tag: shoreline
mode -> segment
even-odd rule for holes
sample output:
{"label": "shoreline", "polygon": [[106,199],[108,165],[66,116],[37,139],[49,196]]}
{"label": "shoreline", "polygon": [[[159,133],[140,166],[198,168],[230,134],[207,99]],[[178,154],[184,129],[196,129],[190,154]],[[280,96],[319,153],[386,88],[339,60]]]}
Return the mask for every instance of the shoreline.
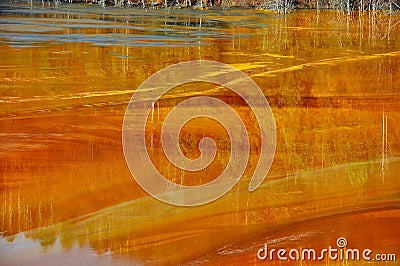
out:
{"label": "shoreline", "polygon": [[97,5],[104,8],[109,7],[147,9],[184,9],[203,10],[217,8],[221,8],[224,10],[232,8],[261,10],[272,13],[285,14],[300,10],[331,11],[337,11],[346,14],[353,14],[359,12],[381,12],[391,14],[400,14],[400,0],[370,0],[367,2],[364,0],[200,0],[118,0],[30,0],[31,6],[35,3],[44,5],[55,6],[78,4],[91,5]]}

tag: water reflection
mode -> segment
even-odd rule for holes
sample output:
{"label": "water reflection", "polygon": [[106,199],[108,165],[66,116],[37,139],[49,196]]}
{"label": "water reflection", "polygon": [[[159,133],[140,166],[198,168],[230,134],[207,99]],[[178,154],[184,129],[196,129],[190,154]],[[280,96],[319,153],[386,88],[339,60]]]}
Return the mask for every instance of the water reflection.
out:
{"label": "water reflection", "polygon": [[[366,13],[352,16],[340,16],[333,12],[299,12],[283,17],[252,10],[157,10],[144,13],[140,10],[75,6],[71,9],[15,6],[1,3],[0,16],[0,157],[0,216],[1,230],[0,259],[18,263],[43,263],[65,256],[69,260],[112,264],[139,263],[157,264],[196,263],[257,263],[255,252],[265,241],[291,246],[328,245],[344,234],[352,243],[390,252],[399,249],[399,207],[400,107],[400,48],[398,24],[400,17]],[[247,193],[248,179],[255,167],[259,138],[257,130],[249,130],[252,154],[242,182],[227,195],[213,204],[196,208],[176,208],[148,198],[132,179],[124,161],[121,143],[121,126],[126,105],[136,87],[150,75],[170,64],[191,59],[209,59],[232,64],[252,76],[269,100],[276,120],[278,137],[276,159],[262,188],[253,193]],[[217,97],[232,105],[250,129],[255,123],[253,115],[238,97],[225,89],[198,84],[173,90],[156,104],[148,124],[148,147],[160,169],[169,173],[172,180],[186,184],[211,181],[226,164],[227,135],[215,125],[204,128],[209,121],[195,121],[184,128],[181,146],[190,154],[196,154],[197,141],[204,135],[213,135],[222,154],[206,173],[196,177],[172,168],[158,151],[160,126],[167,113],[182,100],[195,95],[209,95]],[[32,252],[26,257],[16,257],[14,250]]]}

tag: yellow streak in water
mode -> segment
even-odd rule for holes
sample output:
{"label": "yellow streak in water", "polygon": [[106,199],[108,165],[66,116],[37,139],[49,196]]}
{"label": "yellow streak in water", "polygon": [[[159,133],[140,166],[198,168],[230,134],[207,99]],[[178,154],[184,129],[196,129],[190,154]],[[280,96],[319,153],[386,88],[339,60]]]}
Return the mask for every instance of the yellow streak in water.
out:
{"label": "yellow streak in water", "polygon": [[288,72],[301,70],[307,67],[314,67],[327,66],[325,65],[331,66],[338,65],[344,63],[357,61],[377,59],[383,57],[395,57],[400,56],[400,51],[396,51],[398,52],[393,52],[377,54],[369,55],[361,55],[348,57],[344,57],[332,58],[321,60],[310,62],[298,65],[280,69],[265,72],[252,75],[254,76],[264,76],[262,77],[271,76],[275,76],[275,74],[285,73]]}

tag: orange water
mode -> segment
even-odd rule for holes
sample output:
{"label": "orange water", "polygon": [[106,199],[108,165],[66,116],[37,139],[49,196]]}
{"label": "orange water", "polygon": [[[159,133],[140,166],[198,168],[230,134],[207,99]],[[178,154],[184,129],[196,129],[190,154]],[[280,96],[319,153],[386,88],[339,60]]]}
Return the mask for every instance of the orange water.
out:
{"label": "orange water", "polygon": [[[325,248],[336,245],[336,238],[346,237],[350,247],[369,248],[376,253],[398,253],[400,245],[400,126],[400,17],[396,15],[372,14],[345,16],[332,12],[303,11],[283,16],[255,10],[138,10],[76,5],[57,7],[2,4],[0,15],[0,213],[0,260],[7,265],[36,265],[65,263],[106,264],[258,264],[257,250],[266,243],[275,248]],[[277,148],[272,168],[262,186],[251,194],[246,189],[258,159],[259,134],[250,110],[237,96],[225,89],[195,84],[171,92],[155,106],[153,119],[148,119],[148,148],[157,167],[175,182],[192,185],[206,183],[219,175],[228,159],[227,134],[222,128],[203,119],[194,120],[183,129],[181,145],[189,157],[198,155],[197,142],[206,135],[216,138],[220,155],[206,171],[195,175],[174,169],[159,152],[159,132],[164,117],[180,100],[197,95],[209,95],[224,100],[237,110],[247,127],[252,147],[249,164],[241,181],[225,196],[213,203],[198,207],[186,208],[170,206],[148,196],[135,182],[126,165],[122,150],[121,135],[123,117],[128,102],[137,87],[150,75],[171,64],[193,59],[208,59],[230,64],[250,75],[260,87],[271,105],[277,128]],[[344,262],[323,260],[318,263],[338,265]]]}

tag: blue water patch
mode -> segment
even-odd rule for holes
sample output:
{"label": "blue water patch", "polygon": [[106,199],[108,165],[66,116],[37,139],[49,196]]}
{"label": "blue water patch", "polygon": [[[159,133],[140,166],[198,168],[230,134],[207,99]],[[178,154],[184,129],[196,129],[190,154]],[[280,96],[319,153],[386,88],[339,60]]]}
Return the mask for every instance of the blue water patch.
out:
{"label": "blue water patch", "polygon": [[204,45],[215,39],[229,40],[235,38],[251,37],[242,33],[233,35],[224,29],[237,26],[242,24],[252,28],[255,24],[257,16],[240,16],[246,19],[232,20],[231,15],[236,12],[230,11],[229,16],[223,9],[199,10],[186,9],[178,10],[148,10],[127,8],[123,9],[110,7],[104,9],[94,5],[68,5],[68,7],[54,7],[43,5],[27,5],[27,2],[19,2],[19,4],[13,3],[0,3],[0,43],[7,44],[13,47],[30,47],[49,42],[54,43],[66,43],[77,42],[90,43],[101,46],[181,46]]}

